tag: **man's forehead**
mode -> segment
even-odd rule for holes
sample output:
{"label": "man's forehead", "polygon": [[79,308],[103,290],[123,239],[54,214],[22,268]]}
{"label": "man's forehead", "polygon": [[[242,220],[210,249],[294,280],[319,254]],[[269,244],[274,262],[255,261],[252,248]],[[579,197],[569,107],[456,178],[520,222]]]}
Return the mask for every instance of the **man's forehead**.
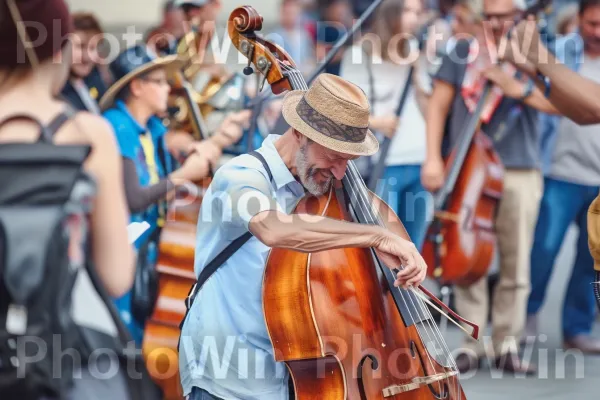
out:
{"label": "man's forehead", "polygon": [[517,9],[516,8],[515,0],[485,0],[483,5],[484,11],[495,10],[505,10],[509,11]]}
{"label": "man's forehead", "polygon": [[350,160],[357,159],[359,156],[354,155],[336,151],[325,147],[320,145],[320,148],[321,146],[323,152],[330,158],[335,159],[339,159]]}

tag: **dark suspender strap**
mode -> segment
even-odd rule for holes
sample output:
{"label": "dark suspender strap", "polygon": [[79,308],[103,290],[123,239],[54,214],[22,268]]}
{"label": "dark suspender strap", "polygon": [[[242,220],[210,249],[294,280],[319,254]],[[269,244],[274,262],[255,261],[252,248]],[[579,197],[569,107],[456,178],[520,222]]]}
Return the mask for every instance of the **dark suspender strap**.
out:
{"label": "dark suspender strap", "polygon": [[270,182],[274,181],[273,180],[273,176],[271,171],[266,161],[263,156],[259,152],[255,151],[252,151],[249,153],[248,154],[253,156],[260,160],[263,165],[269,177]]}
{"label": "dark suspender strap", "polygon": [[[191,288],[185,301],[186,313],[180,325],[180,331],[181,329],[193,302],[199,291],[204,284],[217,270],[223,264],[244,244],[252,237],[252,233],[248,231],[236,239],[232,242],[208,264],[202,270],[196,282]],[[271,183],[273,179],[272,173],[266,161],[262,155],[255,151],[247,153],[257,158],[263,165],[270,179]]]}

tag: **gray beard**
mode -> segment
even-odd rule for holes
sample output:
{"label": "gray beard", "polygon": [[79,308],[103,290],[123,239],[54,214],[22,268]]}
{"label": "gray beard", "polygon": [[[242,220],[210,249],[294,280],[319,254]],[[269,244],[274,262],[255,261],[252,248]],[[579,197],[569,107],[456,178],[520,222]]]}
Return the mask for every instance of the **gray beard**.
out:
{"label": "gray beard", "polygon": [[314,196],[320,196],[326,194],[330,189],[333,179],[333,177],[323,183],[316,182],[313,177],[318,172],[309,166],[306,155],[306,145],[303,145],[297,154],[296,159],[296,165],[299,177],[303,186]]}

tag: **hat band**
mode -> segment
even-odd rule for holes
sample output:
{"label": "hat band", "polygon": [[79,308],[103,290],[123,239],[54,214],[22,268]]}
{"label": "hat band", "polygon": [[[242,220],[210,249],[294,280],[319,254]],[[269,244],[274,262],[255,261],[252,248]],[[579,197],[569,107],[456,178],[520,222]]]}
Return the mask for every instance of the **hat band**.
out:
{"label": "hat band", "polygon": [[299,117],[312,128],[325,136],[344,142],[357,143],[363,142],[367,134],[368,128],[356,127],[338,123],[333,121],[317,111],[308,104],[303,96],[296,108]]}

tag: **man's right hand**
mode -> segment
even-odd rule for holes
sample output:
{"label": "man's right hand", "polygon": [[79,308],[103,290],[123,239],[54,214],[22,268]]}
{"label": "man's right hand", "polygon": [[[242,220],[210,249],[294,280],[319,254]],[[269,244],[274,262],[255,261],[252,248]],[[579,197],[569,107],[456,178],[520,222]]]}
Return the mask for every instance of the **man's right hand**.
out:
{"label": "man's right hand", "polygon": [[537,73],[537,66],[541,63],[545,63],[549,62],[549,55],[548,50],[542,42],[535,18],[531,17],[523,20],[511,31],[509,36],[510,40],[504,48],[504,51],[499,54],[500,59],[511,63],[531,77],[535,78]]}
{"label": "man's right hand", "polygon": [[222,154],[222,150],[213,141],[209,140],[204,140],[200,141],[196,141],[190,144],[187,148],[188,156],[195,153],[208,160],[214,168],[217,164]]}
{"label": "man's right hand", "polygon": [[427,265],[414,244],[410,241],[406,240],[395,234],[386,231],[375,245],[375,249],[379,258],[389,269],[400,269],[395,282],[395,286],[400,286],[406,289],[410,286],[417,286],[421,284],[426,277],[427,269]]}
{"label": "man's right hand", "polygon": [[209,169],[210,161],[208,157],[195,153],[191,153],[185,160],[182,166],[171,175],[171,181],[177,185],[182,185],[188,182],[199,182],[208,176],[210,171]]}
{"label": "man's right hand", "polygon": [[430,192],[434,192],[441,188],[444,182],[445,178],[445,166],[443,161],[440,156],[435,158],[428,158],[425,162],[422,167],[421,174],[421,181],[424,188]]}
{"label": "man's right hand", "polygon": [[376,131],[380,132],[390,139],[393,138],[397,130],[399,122],[399,118],[394,115],[386,115],[388,116],[371,117],[370,124],[372,128]]}

